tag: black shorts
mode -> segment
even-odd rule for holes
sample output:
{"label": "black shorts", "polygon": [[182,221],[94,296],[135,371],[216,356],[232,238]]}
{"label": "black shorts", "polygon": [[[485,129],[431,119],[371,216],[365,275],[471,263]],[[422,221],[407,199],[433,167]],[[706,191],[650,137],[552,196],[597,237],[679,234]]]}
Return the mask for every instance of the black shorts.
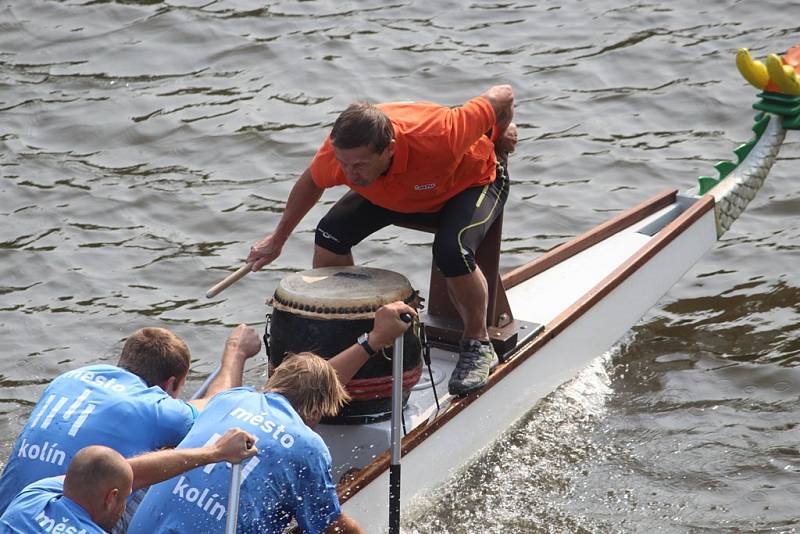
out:
{"label": "black shorts", "polygon": [[468,274],[475,270],[475,253],[491,225],[502,211],[509,192],[509,178],[505,167],[498,163],[496,179],[490,184],[467,189],[450,199],[440,211],[435,213],[399,213],[375,205],[353,191],[347,192],[320,221],[316,229],[315,244],[333,253],[342,255],[349,254],[352,247],[376,231],[393,224],[417,224],[437,227],[433,247],[434,262],[447,278]]}

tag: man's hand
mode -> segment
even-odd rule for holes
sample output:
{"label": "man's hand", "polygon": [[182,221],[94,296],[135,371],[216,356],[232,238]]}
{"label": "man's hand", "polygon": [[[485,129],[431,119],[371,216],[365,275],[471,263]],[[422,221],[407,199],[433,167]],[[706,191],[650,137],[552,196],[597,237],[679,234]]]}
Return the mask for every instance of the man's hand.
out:
{"label": "man's hand", "polygon": [[276,234],[272,234],[255,243],[250,249],[250,253],[245,261],[254,263],[251,269],[254,272],[260,270],[263,266],[268,264],[275,260],[281,253],[285,240],[280,239]]}
{"label": "man's hand", "polygon": [[253,329],[244,324],[240,324],[231,333],[226,341],[225,348],[222,355],[220,366],[208,383],[208,387],[203,392],[199,392],[188,402],[201,412],[213,396],[222,391],[241,386],[246,360],[256,355],[260,351],[261,343],[259,336]]}
{"label": "man's hand", "polygon": [[261,341],[257,333],[250,327],[244,324],[240,324],[230,334],[226,342],[226,349],[225,353],[228,354],[232,349],[238,358],[247,359],[259,353],[261,346]]}
{"label": "man's hand", "polygon": [[231,428],[211,446],[214,449],[212,454],[215,459],[215,462],[226,461],[233,463],[239,463],[248,458],[256,455],[259,451],[255,446],[255,442],[257,438],[253,435],[239,428]]}
{"label": "man's hand", "polygon": [[495,149],[498,155],[507,155],[515,152],[518,140],[518,130],[515,124],[511,123],[505,131],[498,138],[495,144]]}
{"label": "man's hand", "polygon": [[492,87],[481,95],[490,102],[494,110],[496,118],[495,126],[499,134],[504,133],[513,119],[513,115],[514,97],[511,85],[498,85]]}
{"label": "man's hand", "polygon": [[399,316],[405,312],[414,318],[418,316],[415,309],[400,301],[398,301],[383,306],[376,310],[373,330],[369,334],[369,342],[373,349],[377,350],[381,347],[389,345],[411,325],[403,321]]}
{"label": "man's hand", "polygon": [[147,453],[127,460],[134,474],[132,486],[133,491],[167,480],[187,471],[203,465],[225,461],[233,463],[238,463],[257,454],[258,450],[254,445],[257,438],[253,435],[238,428],[233,428],[228,431],[214,443],[203,447],[167,449]]}

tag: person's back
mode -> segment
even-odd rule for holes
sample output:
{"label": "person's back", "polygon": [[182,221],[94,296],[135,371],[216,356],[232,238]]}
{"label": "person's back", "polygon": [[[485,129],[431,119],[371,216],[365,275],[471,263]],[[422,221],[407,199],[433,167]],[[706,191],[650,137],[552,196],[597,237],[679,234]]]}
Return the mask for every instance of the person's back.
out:
{"label": "person's back", "polygon": [[[274,393],[261,393],[249,388],[237,388],[216,395],[209,403],[193,428],[179,447],[196,447],[208,442],[231,426],[239,426],[256,435],[259,454],[243,463],[239,513],[239,532],[281,533],[293,517],[306,532],[321,532],[341,514],[330,472],[330,455],[321,438],[308,427],[284,396]],[[224,531],[231,467],[223,462],[192,470],[181,476],[151,487],[138,509],[128,530],[130,534],[161,532],[198,532],[211,533]]]}
{"label": "person's back", "polygon": [[47,387],[16,442],[0,481],[0,514],[4,511],[15,495],[31,482],[48,477],[63,475],[74,455],[81,449],[90,445],[105,445],[127,457],[177,444],[186,434],[194,421],[194,411],[186,403],[172,398],[160,387],[147,385],[142,378],[122,368],[110,365],[94,365],[73,370],[58,377]]}
{"label": "person's back", "polygon": [[63,495],[63,476],[47,478],[27,486],[14,501],[15,505],[0,517],[0,532],[4,533],[25,534],[36,532],[58,532],[76,534],[101,534],[106,532],[94,523],[86,510],[70,499]]}

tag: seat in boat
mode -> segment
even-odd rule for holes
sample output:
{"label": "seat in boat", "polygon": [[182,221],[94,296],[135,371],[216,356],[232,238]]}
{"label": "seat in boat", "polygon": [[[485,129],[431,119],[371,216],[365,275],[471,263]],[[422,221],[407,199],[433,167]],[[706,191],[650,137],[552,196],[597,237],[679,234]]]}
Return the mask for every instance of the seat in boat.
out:
{"label": "seat in boat", "polygon": [[[514,319],[499,271],[499,263],[503,218],[502,211],[491,226],[476,252],[476,262],[485,276],[488,286],[487,324],[490,336],[497,352],[501,356],[514,348],[519,340],[519,330],[527,328],[528,324]],[[449,347],[457,346],[463,330],[462,322],[448,294],[445,277],[432,260],[427,310],[422,317],[426,325],[427,335],[431,342]],[[438,228],[434,225],[402,223],[398,226],[434,234]]]}

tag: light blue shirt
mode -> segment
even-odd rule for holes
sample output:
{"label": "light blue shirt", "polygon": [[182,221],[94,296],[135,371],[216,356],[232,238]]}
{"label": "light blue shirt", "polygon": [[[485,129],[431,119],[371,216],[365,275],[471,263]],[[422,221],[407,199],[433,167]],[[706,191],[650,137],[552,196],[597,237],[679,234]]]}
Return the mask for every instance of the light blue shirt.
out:
{"label": "light blue shirt", "polygon": [[38,534],[44,532],[67,534],[102,534],[106,532],[92,521],[88,513],[79,505],[63,495],[63,477],[50,477],[26,486],[22,491],[10,504],[4,514],[0,518],[0,534]]}
{"label": "light blue shirt", "polygon": [[[304,532],[311,534],[322,532],[341,515],[341,510],[331,474],[331,456],[322,439],[306,425],[284,396],[272,393],[264,394],[249,388],[236,388],[218,394],[212,398],[179,448],[200,447],[217,439],[230,427],[240,427],[256,436],[259,454],[243,462],[238,523],[238,532],[280,534],[294,516]],[[208,534],[224,531],[231,472],[229,463],[221,462],[192,470],[170,480],[151,487],[138,509],[127,534],[180,533],[194,532]]]}
{"label": "light blue shirt", "polygon": [[142,379],[133,373],[112,365],[94,365],[73,370],[58,377],[47,387],[30,416],[12,451],[0,481],[0,514],[26,485],[43,478],[65,474],[70,461],[80,449],[90,445],[105,445],[117,451],[126,458],[142,453],[177,444],[185,437],[193,423],[196,412],[187,403],[172,398],[158,386],[148,387]]}

